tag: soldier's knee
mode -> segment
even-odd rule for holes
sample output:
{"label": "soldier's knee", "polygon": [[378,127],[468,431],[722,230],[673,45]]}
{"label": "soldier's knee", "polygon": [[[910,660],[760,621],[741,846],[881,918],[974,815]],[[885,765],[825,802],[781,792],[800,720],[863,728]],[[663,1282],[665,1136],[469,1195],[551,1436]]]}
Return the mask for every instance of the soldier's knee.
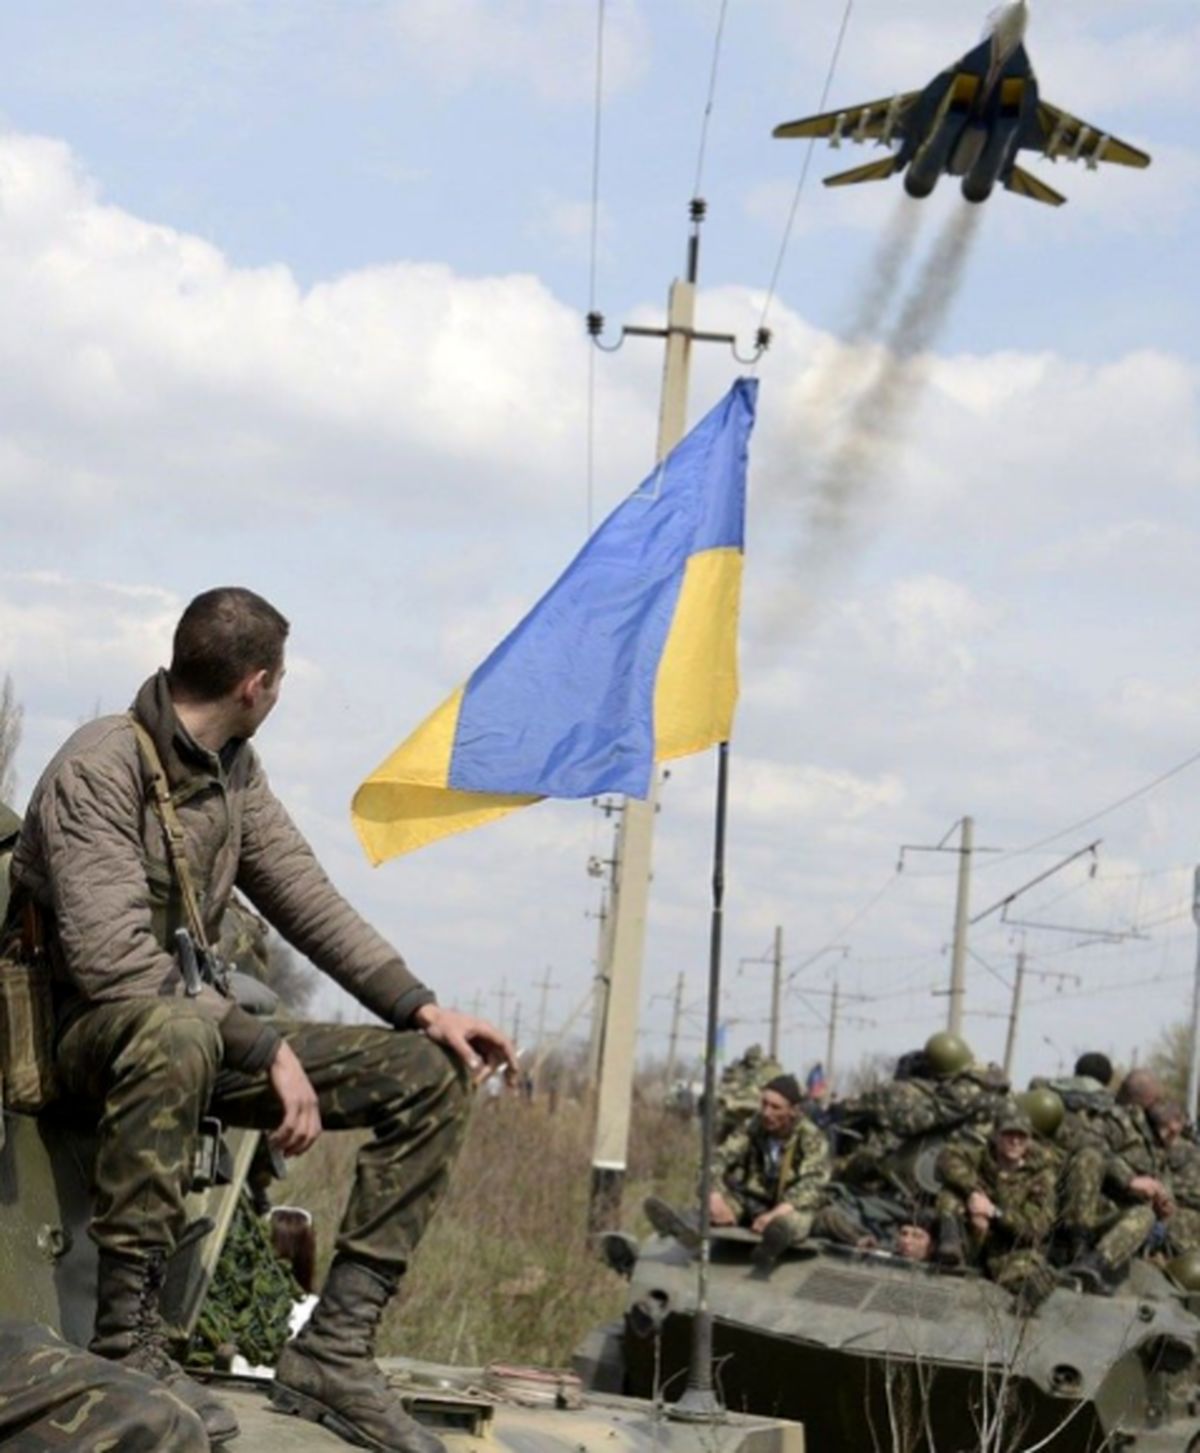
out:
{"label": "soldier's knee", "polygon": [[204,1096],[210,1091],[221,1059],[221,1040],[219,1027],[213,1019],[174,1002],[158,1005],[142,1021],[120,1058],[144,1076],[167,1075],[176,1090],[191,1090]]}
{"label": "soldier's knee", "polygon": [[405,1046],[407,1076],[427,1088],[430,1095],[437,1100],[443,1114],[449,1118],[460,1118],[466,1111],[469,1096],[468,1092],[469,1080],[465,1067],[456,1055],[422,1035],[416,1037],[411,1045]]}

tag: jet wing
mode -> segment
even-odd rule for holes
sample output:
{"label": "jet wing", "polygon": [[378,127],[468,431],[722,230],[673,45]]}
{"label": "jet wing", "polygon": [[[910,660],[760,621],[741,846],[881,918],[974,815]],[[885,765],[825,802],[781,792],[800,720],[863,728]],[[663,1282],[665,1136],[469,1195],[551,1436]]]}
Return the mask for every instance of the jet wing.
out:
{"label": "jet wing", "polygon": [[836,146],[843,138],[859,142],[871,140],[889,143],[895,131],[922,93],[912,92],[822,114],[777,126],[772,135],[777,138],[829,138]]}
{"label": "jet wing", "polygon": [[1051,159],[1083,160],[1090,169],[1095,169],[1102,161],[1137,168],[1147,168],[1151,163],[1151,157],[1144,152],[1046,102],[1039,102],[1034,133],[1023,144],[1034,149],[1040,148]]}

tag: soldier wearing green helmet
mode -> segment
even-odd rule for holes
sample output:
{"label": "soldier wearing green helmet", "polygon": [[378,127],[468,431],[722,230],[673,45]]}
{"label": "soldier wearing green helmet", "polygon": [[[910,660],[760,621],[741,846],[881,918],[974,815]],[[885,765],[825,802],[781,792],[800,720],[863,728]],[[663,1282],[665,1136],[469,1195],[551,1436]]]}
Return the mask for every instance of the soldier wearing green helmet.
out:
{"label": "soldier wearing green helmet", "polygon": [[940,1079],[959,1073],[973,1063],[972,1049],[960,1035],[947,1031],[940,1031],[929,1037],[924,1048],[924,1054],[934,1076]]}
{"label": "soldier wearing green helmet", "polygon": [[1062,1097],[1046,1086],[1037,1086],[1015,1096],[1018,1109],[1027,1116],[1035,1133],[1045,1141],[1053,1142],[1063,1122],[1066,1112]]}

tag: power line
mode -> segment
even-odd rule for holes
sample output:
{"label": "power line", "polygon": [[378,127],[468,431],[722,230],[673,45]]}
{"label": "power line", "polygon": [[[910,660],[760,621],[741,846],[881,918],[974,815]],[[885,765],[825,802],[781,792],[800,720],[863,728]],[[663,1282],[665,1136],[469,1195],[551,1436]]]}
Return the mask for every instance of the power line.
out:
{"label": "power line", "polygon": [[[596,311],[598,257],[599,207],[603,97],[605,0],[597,0],[596,52],[592,158],[588,306],[589,316]],[[588,536],[592,533],[594,513],[595,451],[595,406],[596,348],[588,346],[586,470],[586,523]]]}
{"label": "power line", "polygon": [[1200,752],[1196,752],[1147,783],[1086,817],[1064,828],[1021,848],[1006,853],[984,866],[983,870],[990,870],[1009,860],[1034,853],[1094,823],[1150,793],[1166,782],[1200,761]]}
{"label": "power line", "polygon": [[714,43],[706,104],[702,118],[694,185],[692,191],[692,198],[701,197],[701,192],[709,123],[713,109],[722,43],[728,4],[728,0],[721,0]]}
{"label": "power line", "polygon": [[[808,177],[817,139],[814,137],[810,142],[803,161],[801,170],[760,318],[760,328],[765,327],[768,314],[774,298],[790,242],[800,200]],[[817,110],[822,113],[826,108],[853,10],[854,0],[847,0]]]}

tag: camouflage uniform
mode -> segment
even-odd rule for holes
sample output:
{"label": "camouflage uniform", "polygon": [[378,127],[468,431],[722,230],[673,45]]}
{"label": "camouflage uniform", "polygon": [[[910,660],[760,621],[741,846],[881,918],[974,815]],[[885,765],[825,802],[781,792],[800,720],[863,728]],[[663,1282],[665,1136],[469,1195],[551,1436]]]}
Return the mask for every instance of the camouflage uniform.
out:
{"label": "camouflage uniform", "polygon": [[[1002,1165],[995,1155],[992,1139],[982,1142],[961,1137],[943,1150],[937,1165],[945,1188],[939,1200],[939,1211],[959,1216],[967,1229],[969,1245],[991,1279],[1014,1292],[1030,1284],[1045,1292],[1054,1285],[1046,1254],[1055,1221],[1057,1172],[1052,1156],[1032,1140],[1022,1165]],[[974,1190],[984,1193],[1000,1211],[982,1239],[970,1224],[966,1211],[967,1199]]]}
{"label": "camouflage uniform", "polygon": [[748,1226],[760,1215],[786,1202],[791,1208],[785,1219],[791,1229],[791,1245],[806,1239],[830,1178],[830,1152],[825,1136],[801,1113],[788,1141],[778,1144],[778,1161],[772,1161],[771,1144],[757,1116],[718,1149],[715,1180],[720,1186],[720,1192],[741,1225]]}
{"label": "camouflage uniform", "polygon": [[0,1443],[10,1453],[148,1453],[207,1453],[209,1442],[199,1418],[153,1380],[68,1345],[46,1329],[29,1323],[0,1319]]}
{"label": "camouflage uniform", "polygon": [[[172,1250],[185,1224],[184,1196],[188,1186],[201,1114],[208,1110],[226,1124],[269,1131],[279,1123],[280,1109],[265,1069],[252,1074],[221,1067],[221,1040],[214,1021],[176,1001],[139,999],[96,1005],[74,1019],[61,1037],[56,1062],[68,1093],[101,1106],[92,1237],[103,1249],[129,1256]],[[373,1136],[361,1149],[335,1249],[401,1273],[443,1193],[462,1133],[466,1092],[464,1076],[446,1052],[419,1033],[372,1026],[322,1025],[275,1019],[271,1026],[292,1046],[316,1092],[324,1129],[372,1128]]]}
{"label": "camouflage uniform", "polygon": [[1109,1267],[1119,1267],[1135,1256],[1155,1227],[1154,1208],[1131,1197],[1128,1185],[1138,1174],[1161,1178],[1165,1169],[1162,1154],[1140,1108],[1118,1105],[1112,1093],[1098,1082],[1083,1076],[1036,1082],[1054,1090],[1063,1099],[1066,1114],[1056,1137],[1064,1159],[1061,1181],[1061,1223],[1069,1240],[1091,1242]]}
{"label": "camouflage uniform", "polygon": [[848,1108],[845,1119],[858,1132],[859,1142],[839,1159],[834,1179],[872,1192],[899,1184],[915,1195],[920,1192],[896,1157],[921,1137],[945,1136],[968,1127],[985,1134],[999,1113],[1010,1106],[1006,1082],[988,1067],[974,1065],[942,1079],[916,1077],[891,1081],[869,1092]]}
{"label": "camouflage uniform", "polygon": [[1165,1153],[1169,1185],[1176,1203],[1175,1211],[1167,1224],[1167,1241],[1175,1254],[1200,1250],[1200,1147],[1190,1140],[1181,1138]]}
{"label": "camouflage uniform", "polygon": [[772,1079],[783,1073],[782,1067],[757,1045],[753,1045],[737,1060],[728,1065],[722,1073],[717,1093],[717,1142],[721,1144],[743,1128],[757,1112],[762,1088]]}

